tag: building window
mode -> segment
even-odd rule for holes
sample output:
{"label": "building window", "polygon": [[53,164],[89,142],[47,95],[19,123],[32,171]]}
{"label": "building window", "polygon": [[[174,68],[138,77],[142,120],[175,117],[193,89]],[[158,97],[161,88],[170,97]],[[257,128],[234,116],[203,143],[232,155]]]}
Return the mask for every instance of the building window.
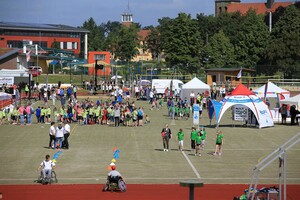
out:
{"label": "building window", "polygon": [[77,42],[72,42],[72,49],[77,49]]}
{"label": "building window", "polygon": [[48,47],[47,44],[49,44],[45,41],[33,41],[33,45],[37,44],[39,46],[43,48],[47,48]]}
{"label": "building window", "polygon": [[105,60],[106,59],[106,55],[104,54],[95,54],[94,56],[94,60]]}
{"label": "building window", "polygon": [[23,41],[7,41],[7,47],[10,48],[23,48]]}

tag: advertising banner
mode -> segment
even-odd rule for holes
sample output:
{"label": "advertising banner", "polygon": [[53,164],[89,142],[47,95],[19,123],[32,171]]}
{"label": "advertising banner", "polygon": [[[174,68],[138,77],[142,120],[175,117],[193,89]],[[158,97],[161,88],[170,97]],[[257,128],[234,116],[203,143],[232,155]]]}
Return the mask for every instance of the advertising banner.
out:
{"label": "advertising banner", "polygon": [[13,85],[14,81],[14,77],[0,77],[0,85],[6,84],[9,85]]}
{"label": "advertising banner", "polygon": [[199,104],[194,104],[193,107],[193,125],[199,125],[199,107],[200,109]]}

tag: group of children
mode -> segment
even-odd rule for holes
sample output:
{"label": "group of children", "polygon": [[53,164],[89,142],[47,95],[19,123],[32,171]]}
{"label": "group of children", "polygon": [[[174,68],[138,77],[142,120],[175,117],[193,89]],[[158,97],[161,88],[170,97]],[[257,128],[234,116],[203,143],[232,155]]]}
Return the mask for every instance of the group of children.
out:
{"label": "group of children", "polygon": [[140,108],[135,107],[134,102],[130,103],[128,101],[125,103],[120,103],[113,101],[108,100],[103,102],[103,103],[99,100],[94,102],[88,98],[82,101],[69,102],[66,107],[62,106],[59,108],[55,107],[52,109],[48,106],[42,107],[38,107],[35,111],[36,118],[38,123],[50,122],[53,117],[52,121],[57,122],[62,122],[66,121],[69,123],[77,122],[79,125],[96,124],[118,126],[121,124],[125,126],[141,126],[144,124],[150,123],[150,119],[148,115],[144,113],[143,108],[139,107]]}
{"label": "group of children", "polygon": [[[205,145],[205,141],[207,138],[207,133],[204,126],[200,126],[200,129],[198,130],[193,126],[190,134],[191,148],[192,152],[194,152],[195,156],[201,156],[201,150],[203,150]],[[217,130],[216,135],[216,144],[215,153],[214,151],[213,155],[221,155],[222,153],[222,146],[224,143],[224,136],[222,132],[223,131]],[[182,129],[179,129],[179,131],[177,134],[178,147],[179,151],[183,151],[183,143],[185,134],[184,133]]]}

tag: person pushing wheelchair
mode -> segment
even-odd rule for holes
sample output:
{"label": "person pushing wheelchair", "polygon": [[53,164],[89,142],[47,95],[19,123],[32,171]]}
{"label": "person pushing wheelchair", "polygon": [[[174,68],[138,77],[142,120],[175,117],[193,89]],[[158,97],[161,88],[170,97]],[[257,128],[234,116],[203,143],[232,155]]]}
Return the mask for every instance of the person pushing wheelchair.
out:
{"label": "person pushing wheelchair", "polygon": [[45,160],[43,161],[42,162],[38,168],[38,170],[42,172],[43,178],[44,179],[46,179],[46,177],[49,181],[51,178],[52,169],[54,169],[56,165],[55,164],[50,158],[50,156],[48,153],[45,157]]}

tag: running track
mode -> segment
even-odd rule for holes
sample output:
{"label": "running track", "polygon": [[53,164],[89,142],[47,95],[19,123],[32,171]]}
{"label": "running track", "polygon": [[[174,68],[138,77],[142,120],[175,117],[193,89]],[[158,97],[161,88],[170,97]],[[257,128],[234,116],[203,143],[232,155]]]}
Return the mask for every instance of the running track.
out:
{"label": "running track", "polygon": [[[57,200],[63,199],[64,200],[102,200],[110,199],[121,200],[182,200],[189,199],[189,192],[188,188],[179,186],[179,184],[127,184],[127,192],[123,193],[119,192],[102,192],[102,185],[90,184],[76,184],[70,185],[64,184],[42,185],[36,184],[34,185],[0,185],[0,191],[3,195],[3,200]],[[195,200],[232,200],[234,196],[240,196],[249,185],[233,184],[235,185],[225,184],[208,184],[201,188],[195,188]],[[287,185],[287,200],[300,200],[300,185]]]}

